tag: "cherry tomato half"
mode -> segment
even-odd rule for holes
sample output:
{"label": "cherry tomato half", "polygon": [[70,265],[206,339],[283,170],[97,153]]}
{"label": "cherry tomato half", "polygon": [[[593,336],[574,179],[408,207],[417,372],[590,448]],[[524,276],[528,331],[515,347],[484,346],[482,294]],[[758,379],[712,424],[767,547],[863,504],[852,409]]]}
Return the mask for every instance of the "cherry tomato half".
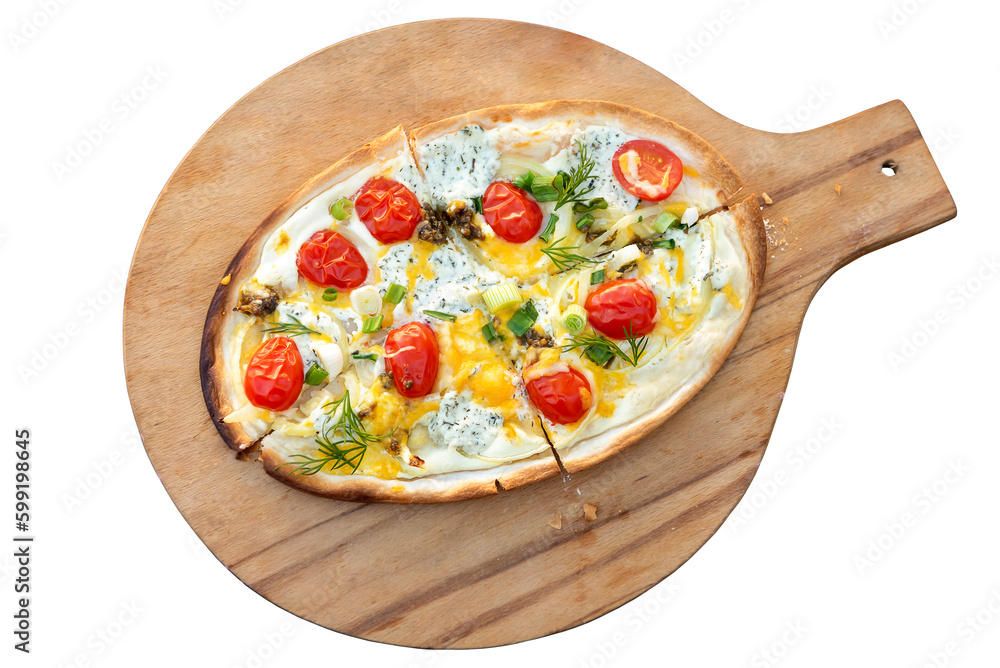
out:
{"label": "cherry tomato half", "polygon": [[526,383],[526,389],[532,404],[553,423],[566,424],[578,421],[585,416],[593,404],[593,391],[587,378],[575,368],[569,367],[568,371],[561,371],[548,375],[536,377]]}
{"label": "cherry tomato half", "polygon": [[615,176],[624,189],[642,200],[659,201],[668,197],[677,187],[683,176],[683,168],[681,160],[663,144],[648,140],[631,140],[626,142],[617,150],[612,159],[612,168]]}
{"label": "cherry tomato half", "polygon": [[421,206],[415,194],[400,182],[382,177],[373,177],[364,184],[355,196],[354,203],[359,217],[373,236],[379,241],[384,244],[407,240],[411,237],[416,226],[423,219]]}
{"label": "cherry tomato half", "polygon": [[351,242],[332,230],[324,230],[316,233],[300,247],[296,259],[296,263],[299,273],[308,280],[319,286],[333,286],[343,289],[352,289],[362,284],[368,275],[368,266],[363,256]]}
{"label": "cherry tomato half", "polygon": [[244,391],[251,404],[257,407],[277,411],[284,411],[292,406],[302,391],[304,372],[304,364],[296,344],[288,337],[279,336],[266,341],[256,350],[249,363],[244,378]]}
{"label": "cherry tomato half", "polygon": [[435,333],[428,325],[418,322],[411,322],[388,332],[384,347],[386,360],[393,377],[394,385],[401,395],[412,398],[424,396],[430,392],[436,380],[439,362],[439,348]]}
{"label": "cherry tomato half", "polygon": [[626,339],[630,333],[634,336],[644,336],[654,329],[657,312],[657,301],[655,296],[643,281],[636,279],[617,279],[599,285],[587,297],[584,306],[588,314],[588,322],[599,332],[609,337],[617,339]]}
{"label": "cherry tomato half", "polygon": [[498,236],[512,243],[523,243],[534,237],[541,227],[543,215],[539,206],[525,191],[512,184],[504,182],[492,182],[486,190],[482,201],[483,215],[486,221]]}

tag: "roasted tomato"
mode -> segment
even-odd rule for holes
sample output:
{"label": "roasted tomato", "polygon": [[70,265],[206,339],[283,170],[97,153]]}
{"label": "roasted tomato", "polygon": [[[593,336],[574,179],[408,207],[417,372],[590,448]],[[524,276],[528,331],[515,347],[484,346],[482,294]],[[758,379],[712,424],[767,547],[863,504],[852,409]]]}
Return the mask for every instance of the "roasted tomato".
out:
{"label": "roasted tomato", "polygon": [[640,199],[650,201],[659,201],[668,197],[677,187],[683,177],[683,168],[681,160],[675,154],[662,144],[648,140],[631,140],[626,142],[617,150],[612,159],[612,168],[615,176],[623,188]]}
{"label": "roasted tomato", "polygon": [[373,236],[384,245],[409,239],[412,235],[415,228],[422,218],[421,206],[415,194],[400,182],[382,177],[373,177],[364,184],[355,196],[354,203],[358,216]]}
{"label": "roasted tomato", "polygon": [[275,411],[284,411],[291,407],[299,396],[303,385],[304,364],[296,344],[288,337],[279,336],[266,341],[256,350],[249,363],[244,378],[244,391],[251,404],[257,407]]}
{"label": "roasted tomato", "polygon": [[593,391],[587,378],[575,368],[569,366],[568,370],[533,377],[525,383],[530,402],[544,415],[555,424],[566,424],[578,421],[590,410],[594,400]]}
{"label": "roasted tomato", "polygon": [[439,348],[435,333],[428,325],[418,322],[411,322],[389,332],[385,342],[385,357],[396,388],[402,396],[413,398],[424,396],[430,392],[436,380],[439,362]]}
{"label": "roasted tomato", "polygon": [[359,251],[351,242],[332,230],[323,230],[315,234],[300,247],[296,259],[296,264],[300,274],[314,284],[325,287],[332,286],[343,289],[352,289],[362,284],[368,275],[368,265]]}
{"label": "roasted tomato", "polygon": [[599,285],[588,296],[584,305],[588,315],[588,322],[599,332],[614,339],[624,339],[630,335],[643,337],[654,329],[657,312],[657,301],[655,296],[643,281],[636,279],[617,279]]}
{"label": "roasted tomato", "polygon": [[486,221],[498,236],[512,243],[523,243],[534,237],[541,227],[543,215],[540,208],[533,198],[523,190],[509,183],[503,182],[494,182],[486,189],[482,202],[483,215]]}

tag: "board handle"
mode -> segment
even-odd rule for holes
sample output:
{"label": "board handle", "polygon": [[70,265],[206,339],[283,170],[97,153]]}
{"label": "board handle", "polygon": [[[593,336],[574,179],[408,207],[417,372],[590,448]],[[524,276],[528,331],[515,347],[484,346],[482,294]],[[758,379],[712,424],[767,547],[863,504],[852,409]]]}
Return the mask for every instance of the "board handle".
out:
{"label": "board handle", "polygon": [[793,261],[803,277],[824,279],[840,267],[862,255],[949,220],[956,215],[955,203],[909,110],[898,99],[815,130],[794,134],[769,134],[760,152],[755,153],[744,192],[766,193],[774,204],[764,206],[763,214],[768,223],[768,272],[779,271]]}

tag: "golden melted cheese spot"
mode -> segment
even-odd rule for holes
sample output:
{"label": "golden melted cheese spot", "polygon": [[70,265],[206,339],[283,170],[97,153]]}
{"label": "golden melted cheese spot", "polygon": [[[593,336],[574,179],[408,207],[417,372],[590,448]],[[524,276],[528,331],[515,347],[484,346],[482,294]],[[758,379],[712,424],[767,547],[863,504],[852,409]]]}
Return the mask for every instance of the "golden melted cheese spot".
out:
{"label": "golden melted cheese spot", "polygon": [[285,229],[281,229],[278,234],[273,245],[276,253],[281,254],[287,251],[291,241]]}
{"label": "golden melted cheese spot", "polygon": [[[499,237],[493,237],[476,242],[473,246],[476,257],[493,269],[510,278],[518,278],[535,275],[539,270],[539,266],[544,256],[541,250],[546,244],[536,238],[522,244],[509,242]],[[480,224],[486,225],[485,221]]]}
{"label": "golden melted cheese spot", "polygon": [[722,288],[721,292],[726,296],[728,302],[734,309],[739,310],[743,307],[740,299],[733,289],[731,282],[729,282]]}

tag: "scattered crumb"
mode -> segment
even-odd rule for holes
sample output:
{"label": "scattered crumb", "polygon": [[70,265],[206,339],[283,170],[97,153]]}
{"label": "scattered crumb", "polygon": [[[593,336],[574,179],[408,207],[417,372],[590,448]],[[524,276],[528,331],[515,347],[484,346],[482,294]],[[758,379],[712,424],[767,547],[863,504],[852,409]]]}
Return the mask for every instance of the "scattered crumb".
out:
{"label": "scattered crumb", "polygon": [[584,518],[589,521],[593,521],[596,520],[597,514],[597,507],[593,505],[589,504],[584,504],[583,508],[584,510]]}
{"label": "scattered crumb", "polygon": [[773,200],[770,198],[766,192],[762,192],[762,197],[765,203],[769,205],[773,204]]}
{"label": "scattered crumb", "polygon": [[789,244],[788,237],[789,230],[788,219],[786,216],[780,224],[775,224],[770,219],[764,218],[766,236],[768,245],[772,249],[785,250]]}
{"label": "scattered crumb", "polygon": [[834,188],[838,196],[841,195],[842,189],[842,188],[839,184],[835,184]]}
{"label": "scattered crumb", "polygon": [[559,530],[562,526],[562,513],[557,511],[556,515],[554,519],[550,520],[548,524],[553,528]]}
{"label": "scattered crumb", "polygon": [[227,274],[226,276],[221,279],[220,284],[226,286],[224,285],[228,285],[231,279],[231,274]]}
{"label": "scattered crumb", "polygon": [[697,454],[698,458],[702,458],[702,454],[700,452],[698,453]]}

